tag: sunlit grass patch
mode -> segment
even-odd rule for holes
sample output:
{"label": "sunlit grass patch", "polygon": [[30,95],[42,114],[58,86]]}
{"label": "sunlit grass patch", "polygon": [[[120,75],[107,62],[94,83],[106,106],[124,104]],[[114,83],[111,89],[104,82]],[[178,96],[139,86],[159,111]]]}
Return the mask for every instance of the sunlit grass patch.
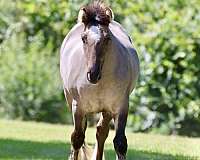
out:
{"label": "sunlit grass patch", "polygon": [[[23,160],[27,159],[54,160],[61,160],[66,159],[70,151],[70,135],[73,129],[73,126],[61,125],[54,125],[42,123],[29,122],[9,121],[0,121],[0,159],[5,160]],[[127,158],[129,160],[137,159],[135,160],[196,160],[200,159],[200,138],[192,138],[173,136],[167,136],[144,134],[134,134],[128,132],[127,136],[129,148]],[[114,132],[111,130],[109,136],[106,142],[105,151],[105,156],[107,160],[111,160],[115,159],[115,154],[112,143],[112,140],[114,136]],[[95,140],[95,128],[88,128],[86,135],[86,141],[90,144],[94,144]]]}

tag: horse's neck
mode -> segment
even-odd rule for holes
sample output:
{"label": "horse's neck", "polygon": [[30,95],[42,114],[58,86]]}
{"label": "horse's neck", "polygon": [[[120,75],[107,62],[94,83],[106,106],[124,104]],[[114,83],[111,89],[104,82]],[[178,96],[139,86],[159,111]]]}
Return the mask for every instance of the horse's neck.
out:
{"label": "horse's neck", "polygon": [[105,53],[105,57],[103,71],[105,74],[111,74],[109,73],[113,72],[114,69],[116,65],[117,61],[117,54],[115,50],[116,48],[112,40],[109,42],[109,44],[105,50],[104,49]]}

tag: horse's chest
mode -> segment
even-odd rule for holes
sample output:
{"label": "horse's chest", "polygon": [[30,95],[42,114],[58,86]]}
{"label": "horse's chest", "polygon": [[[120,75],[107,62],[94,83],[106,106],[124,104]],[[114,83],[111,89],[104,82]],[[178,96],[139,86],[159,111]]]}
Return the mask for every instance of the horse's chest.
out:
{"label": "horse's chest", "polygon": [[110,84],[110,86],[94,86],[86,88],[84,88],[81,90],[80,91],[80,98],[82,106],[81,106],[83,110],[87,113],[90,113],[106,111],[113,113],[117,113],[118,109],[118,106],[116,106],[120,103],[123,93],[123,88],[119,86]]}

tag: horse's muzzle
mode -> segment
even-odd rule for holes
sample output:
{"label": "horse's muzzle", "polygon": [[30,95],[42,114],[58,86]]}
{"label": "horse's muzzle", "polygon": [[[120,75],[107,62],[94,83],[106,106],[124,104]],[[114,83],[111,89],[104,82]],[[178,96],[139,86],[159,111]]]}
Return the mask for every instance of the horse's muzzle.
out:
{"label": "horse's muzzle", "polygon": [[96,67],[98,68],[93,71],[91,69],[88,73],[87,71],[87,79],[90,83],[95,84],[101,79],[101,71],[100,67]]}

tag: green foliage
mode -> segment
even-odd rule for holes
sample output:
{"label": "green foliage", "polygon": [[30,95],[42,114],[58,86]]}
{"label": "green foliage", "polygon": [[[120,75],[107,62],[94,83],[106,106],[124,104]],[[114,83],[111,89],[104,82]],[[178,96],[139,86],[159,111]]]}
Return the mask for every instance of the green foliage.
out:
{"label": "green foliage", "polygon": [[27,49],[25,45],[24,36],[17,35],[13,35],[9,39],[4,41],[2,45],[2,50],[0,62],[1,67],[0,71],[1,103],[3,107],[2,111],[7,117],[12,118],[19,118],[25,120],[33,120],[55,122],[62,122],[66,120],[65,115],[61,113],[63,113],[64,108],[62,107],[64,102],[62,94],[62,87],[59,86],[59,75],[57,69],[58,64],[58,60],[56,57],[52,57],[48,48],[51,48],[51,46],[40,49],[42,44],[38,43],[39,36],[35,39],[34,39]]}
{"label": "green foliage", "polygon": [[[128,122],[128,126],[134,131],[145,131],[158,132],[172,134],[184,134],[194,136],[200,135],[200,71],[199,65],[200,57],[200,1],[196,0],[168,0],[164,1],[156,0],[134,0],[132,1],[112,0],[106,2],[110,5],[114,12],[116,20],[120,22],[128,31],[131,35],[135,46],[139,54],[141,67],[141,75],[136,89],[130,98],[130,110]],[[4,109],[0,109],[0,112],[6,113],[9,117],[20,117],[23,119],[33,119],[58,122],[61,119],[65,119],[62,113],[64,99],[62,95],[62,88],[58,79],[59,75],[58,70],[58,54],[61,43],[64,37],[70,29],[76,22],[78,10],[82,5],[88,2],[88,0],[82,1],[78,0],[72,1],[56,0],[22,0],[18,1],[6,0],[0,2],[0,73],[0,86],[1,100],[0,104]],[[51,117],[58,119],[54,121]],[[56,113],[55,117],[52,113]]]}
{"label": "green foliage", "polygon": [[[132,30],[136,47],[140,56],[141,64],[141,75],[139,83],[135,93],[131,98],[131,110],[137,115],[132,118],[132,126],[137,130],[145,131],[146,130],[152,130],[152,128],[160,128],[163,132],[185,134],[196,136],[200,130],[199,126],[200,122],[200,82],[199,84],[200,72],[199,64],[200,58],[200,24],[200,13],[199,9],[200,5],[199,1],[171,1],[169,0],[164,2],[158,1],[151,2],[145,1],[145,3],[141,2],[130,5],[128,9],[123,12],[128,14],[124,22],[128,25],[132,25],[135,27]],[[135,127],[135,121],[138,126]],[[140,125],[142,121],[144,125]]]}

